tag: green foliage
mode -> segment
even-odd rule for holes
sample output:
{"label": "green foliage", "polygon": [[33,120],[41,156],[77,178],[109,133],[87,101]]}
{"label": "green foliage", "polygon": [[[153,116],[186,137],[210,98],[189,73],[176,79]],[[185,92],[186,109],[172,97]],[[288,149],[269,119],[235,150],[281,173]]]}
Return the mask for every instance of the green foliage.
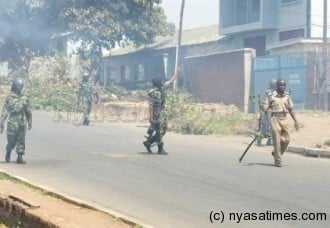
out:
{"label": "green foliage", "polygon": [[152,86],[150,82],[144,82],[146,83],[141,83],[137,84],[137,88],[134,92],[142,99],[146,100],[148,96],[148,92],[152,87]]}
{"label": "green foliage", "polygon": [[0,3],[0,13],[2,16],[0,25],[1,33],[0,38],[3,42],[0,48],[0,59],[3,61],[8,61],[10,68],[15,69],[22,67],[24,67],[27,72],[31,59],[38,54],[44,53],[46,44],[53,35],[61,28],[55,25],[56,18],[55,14],[59,12],[48,5],[58,1],[42,0],[22,0],[18,1],[8,0],[2,0]]}
{"label": "green foliage", "polygon": [[245,129],[244,130],[245,121],[246,121],[243,115],[238,113],[236,114],[228,114],[210,113],[206,113],[188,112],[183,115],[172,120],[173,124],[172,125],[172,130],[188,134],[200,134],[204,135],[213,134],[230,134],[243,133]]}
{"label": "green foliage", "polygon": [[163,10],[159,5],[160,1],[156,0],[141,1],[139,0],[123,0],[119,1],[115,0],[91,0],[89,1],[72,1],[63,11],[61,15],[63,20],[67,23],[74,36],[82,40],[87,43],[93,44],[97,47],[101,47],[109,49],[115,46],[115,43],[125,43],[130,42],[138,46],[152,42],[155,36],[160,35],[168,35],[174,33],[174,25],[166,22],[166,17]]}
{"label": "green foliage", "polygon": [[[91,69],[98,70],[103,47],[109,50],[119,44],[133,43],[136,46],[151,43],[157,35],[169,35],[174,33],[174,24],[166,22],[166,17],[160,4],[161,0],[120,0],[95,0],[83,1],[61,0],[2,0],[0,3],[0,10],[1,20],[0,27],[1,31],[0,38],[2,42],[0,49],[0,60],[9,62],[10,68],[14,69],[22,67],[28,72],[30,61],[36,56],[44,54],[48,52],[48,48],[49,40],[55,40],[61,38],[60,34],[70,34],[70,38],[81,41],[82,47],[86,47],[89,52],[89,59],[91,59]],[[65,75],[64,71],[58,75]]]}
{"label": "green foliage", "polygon": [[125,88],[115,84],[111,82],[111,83],[106,86],[106,93],[110,93],[120,97],[123,96],[127,95],[129,93]]}
{"label": "green foliage", "polygon": [[6,174],[2,172],[0,172],[0,180],[5,180],[9,179],[9,176]]}
{"label": "green foliage", "polygon": [[195,108],[193,104],[193,96],[189,93],[185,91],[182,90],[177,92],[173,91],[167,94],[166,103],[166,111],[168,119],[171,120],[171,119],[185,115],[187,113],[195,113]]}
{"label": "green foliage", "polygon": [[66,78],[68,75],[70,67],[70,62],[69,64],[68,59],[63,56],[57,55],[55,57],[54,67],[53,65],[52,73],[54,76],[62,78]]}
{"label": "green foliage", "polygon": [[325,141],[324,144],[324,145],[329,147],[330,145],[330,139],[329,139]]}
{"label": "green foliage", "polygon": [[29,97],[31,105],[33,109],[50,110],[72,112],[77,110],[77,95],[78,81],[66,78],[54,77],[50,78],[42,76],[31,76],[28,81],[23,92]]}
{"label": "green foliage", "polygon": [[200,134],[204,135],[209,134],[226,134],[245,133],[245,126],[250,122],[248,121],[252,118],[245,115],[238,111],[232,111],[226,110],[226,106],[223,106],[223,110],[213,111],[206,111],[200,107],[204,105],[199,103],[199,105],[195,103],[191,94],[185,91],[181,91],[177,93],[173,92],[169,93],[166,102],[166,110],[170,124],[170,130],[182,133],[189,134]]}

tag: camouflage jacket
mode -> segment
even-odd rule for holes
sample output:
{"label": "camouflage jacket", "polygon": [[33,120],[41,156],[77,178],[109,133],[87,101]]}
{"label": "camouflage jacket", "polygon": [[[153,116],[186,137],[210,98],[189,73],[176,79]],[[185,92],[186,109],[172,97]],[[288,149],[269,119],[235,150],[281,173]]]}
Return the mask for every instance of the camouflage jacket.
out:
{"label": "camouflage jacket", "polygon": [[92,100],[93,88],[92,84],[89,82],[82,82],[79,84],[79,88],[78,95],[79,99],[90,100]]}
{"label": "camouflage jacket", "polygon": [[32,112],[29,103],[28,98],[24,95],[18,95],[13,92],[11,92],[6,98],[2,109],[1,116],[1,122],[4,123],[4,122],[8,117],[8,122],[13,123],[15,123],[21,126],[24,125],[29,124],[27,125],[32,125]]}
{"label": "camouflage jacket", "polygon": [[150,104],[153,108],[153,114],[154,120],[158,120],[162,117],[164,117],[165,107],[165,90],[169,87],[170,83],[169,82],[165,82],[163,86],[160,88],[154,88],[150,90],[148,94],[149,98],[149,106]]}

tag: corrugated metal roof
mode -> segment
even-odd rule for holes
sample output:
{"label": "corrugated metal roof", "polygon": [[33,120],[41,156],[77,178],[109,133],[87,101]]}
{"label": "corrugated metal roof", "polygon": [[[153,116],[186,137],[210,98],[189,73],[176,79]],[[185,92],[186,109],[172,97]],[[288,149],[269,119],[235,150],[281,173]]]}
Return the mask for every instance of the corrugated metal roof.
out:
{"label": "corrugated metal roof", "polygon": [[[210,26],[193,29],[185,30],[182,32],[182,36],[181,45],[184,46],[193,45],[210,42],[218,40],[225,36],[220,36],[218,31],[219,27],[218,25],[214,25]],[[168,36],[164,37],[160,36],[156,37],[154,43],[136,48],[132,45],[128,45],[124,47],[120,47],[112,52],[111,56],[123,55],[139,51],[148,48],[157,50],[176,47],[178,42],[178,32],[173,36]]]}

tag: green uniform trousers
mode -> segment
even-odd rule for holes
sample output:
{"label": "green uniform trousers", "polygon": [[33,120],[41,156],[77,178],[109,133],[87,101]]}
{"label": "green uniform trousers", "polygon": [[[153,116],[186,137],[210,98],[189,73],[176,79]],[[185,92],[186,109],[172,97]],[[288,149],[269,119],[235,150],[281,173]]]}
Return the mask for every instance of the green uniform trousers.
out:
{"label": "green uniform trousers", "polygon": [[163,138],[167,131],[167,127],[168,123],[166,119],[164,119],[159,123],[152,123],[149,127],[148,131],[151,132],[156,131],[154,135],[151,133],[152,137],[147,139],[148,143],[151,144],[155,142],[158,145],[163,144]]}
{"label": "green uniform trousers", "polygon": [[9,152],[11,152],[15,147],[16,145],[16,150],[17,154],[24,155],[25,153],[25,144],[26,126],[24,125],[19,125],[9,122],[7,124],[7,138],[8,142],[6,147],[6,151]]}
{"label": "green uniform trousers", "polygon": [[90,115],[92,106],[92,100],[86,98],[84,99],[83,100],[83,115],[84,119],[89,120]]}

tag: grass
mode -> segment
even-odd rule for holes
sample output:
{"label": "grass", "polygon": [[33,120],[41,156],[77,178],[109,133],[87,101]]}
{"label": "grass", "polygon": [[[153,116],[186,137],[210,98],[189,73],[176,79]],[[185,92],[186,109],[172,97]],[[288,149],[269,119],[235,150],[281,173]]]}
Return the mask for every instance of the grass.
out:
{"label": "grass", "polygon": [[16,184],[17,184],[29,187],[30,188],[37,192],[38,192],[44,195],[50,195],[46,192],[48,191],[45,191],[26,182],[22,181],[7,174],[2,172],[0,172],[0,180],[8,180]]}
{"label": "grass", "polygon": [[6,226],[4,222],[0,219],[0,228],[7,228],[9,226]]}
{"label": "grass", "polygon": [[10,178],[10,176],[2,172],[0,172],[0,180],[9,180]]}
{"label": "grass", "polygon": [[210,135],[212,134],[219,135],[241,134],[246,133],[252,133],[253,128],[252,130],[249,126],[255,125],[255,117],[251,116],[241,113],[223,114],[217,113],[193,113],[184,115],[178,118],[173,118],[170,123],[170,130],[171,130],[185,134]]}
{"label": "grass", "polygon": [[329,147],[330,145],[330,139],[327,140],[323,143],[324,145]]}

